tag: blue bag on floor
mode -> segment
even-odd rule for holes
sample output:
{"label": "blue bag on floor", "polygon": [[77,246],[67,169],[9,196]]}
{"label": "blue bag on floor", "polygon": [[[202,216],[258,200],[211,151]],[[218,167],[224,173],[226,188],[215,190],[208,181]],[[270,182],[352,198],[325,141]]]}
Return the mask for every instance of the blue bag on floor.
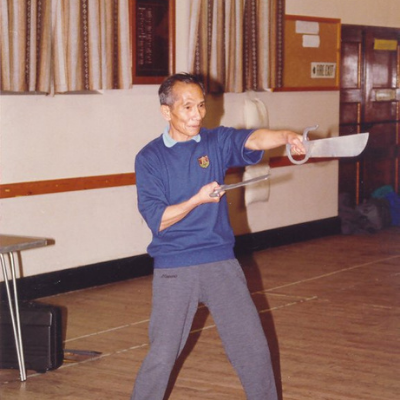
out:
{"label": "blue bag on floor", "polygon": [[396,226],[400,226],[400,196],[396,193],[394,191],[386,194],[385,198],[389,201],[390,206],[391,220],[392,225]]}
{"label": "blue bag on floor", "polygon": [[391,221],[391,225],[400,226],[400,197],[394,190],[391,185],[385,185],[375,190],[372,194],[372,198],[385,198],[389,202],[390,206]]}

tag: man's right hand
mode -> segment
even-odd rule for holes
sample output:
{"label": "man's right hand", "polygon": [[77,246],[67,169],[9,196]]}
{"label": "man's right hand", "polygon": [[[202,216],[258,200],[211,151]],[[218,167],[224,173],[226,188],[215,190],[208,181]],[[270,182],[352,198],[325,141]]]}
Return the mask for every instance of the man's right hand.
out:
{"label": "man's right hand", "polygon": [[204,203],[218,203],[223,195],[226,193],[223,191],[218,192],[215,196],[209,196],[215,191],[220,188],[220,185],[215,181],[206,185],[201,188],[197,195],[199,196],[201,200],[201,204]]}
{"label": "man's right hand", "polygon": [[159,231],[162,231],[178,222],[187,216],[193,209],[202,204],[209,203],[218,203],[225,192],[221,191],[217,197],[211,197],[210,194],[215,190],[220,188],[220,185],[215,181],[210,183],[203,186],[196,194],[186,201],[175,205],[168,206],[165,210],[162,217],[160,226]]}

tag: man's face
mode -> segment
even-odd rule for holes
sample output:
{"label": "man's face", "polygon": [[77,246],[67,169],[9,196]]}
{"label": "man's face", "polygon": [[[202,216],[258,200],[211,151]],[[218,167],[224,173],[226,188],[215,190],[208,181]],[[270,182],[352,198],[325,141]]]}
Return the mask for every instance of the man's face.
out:
{"label": "man's face", "polygon": [[174,104],[170,107],[165,105],[161,106],[161,110],[164,117],[170,124],[170,129],[169,133],[174,140],[179,141],[184,141],[189,140],[198,134],[202,125],[202,121],[206,114],[205,99],[201,88],[195,84],[189,84],[178,82],[173,86],[173,93],[175,100]]}

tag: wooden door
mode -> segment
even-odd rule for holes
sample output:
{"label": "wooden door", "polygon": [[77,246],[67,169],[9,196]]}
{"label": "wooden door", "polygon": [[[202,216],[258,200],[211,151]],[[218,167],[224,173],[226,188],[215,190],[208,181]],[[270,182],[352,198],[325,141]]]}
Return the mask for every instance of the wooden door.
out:
{"label": "wooden door", "polygon": [[366,149],[361,156],[355,159],[341,159],[339,165],[339,193],[348,192],[353,196],[356,204],[369,197],[375,189],[385,185],[391,185],[395,191],[399,193],[399,185],[400,101],[400,29],[343,25],[342,30],[341,52],[340,107],[340,135],[344,135],[365,132],[370,132],[370,138]]}

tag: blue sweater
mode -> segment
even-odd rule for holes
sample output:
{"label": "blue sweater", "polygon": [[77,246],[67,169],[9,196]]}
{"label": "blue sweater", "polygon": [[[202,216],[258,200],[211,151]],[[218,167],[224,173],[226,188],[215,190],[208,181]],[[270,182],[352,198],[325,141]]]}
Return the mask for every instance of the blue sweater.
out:
{"label": "blue sweater", "polygon": [[159,229],[162,216],[167,206],[177,204],[187,200],[198,192],[201,187],[213,181],[223,184],[227,168],[254,164],[260,161],[263,155],[263,151],[251,151],[243,147],[252,130],[221,127],[210,130],[202,128],[200,132],[200,141],[191,140],[175,143],[171,148],[165,145],[162,135],[149,143],[138,153],[135,163],[136,180],[139,210],[152,232],[153,238],[147,250],[154,259],[154,268],[167,268],[196,265],[234,258],[234,235],[229,220],[227,199],[225,195],[219,203],[209,203],[200,205],[190,212],[184,219],[159,233]]}

